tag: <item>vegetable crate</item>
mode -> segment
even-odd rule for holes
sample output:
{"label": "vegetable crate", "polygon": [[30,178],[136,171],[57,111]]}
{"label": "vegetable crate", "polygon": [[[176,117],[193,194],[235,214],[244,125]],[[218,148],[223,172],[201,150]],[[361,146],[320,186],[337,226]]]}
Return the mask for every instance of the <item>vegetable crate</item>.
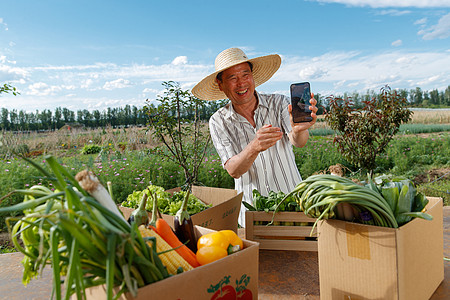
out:
{"label": "vegetable crate", "polygon": [[[119,300],[132,299],[136,300],[151,299],[181,299],[185,300],[214,299],[239,299],[258,300],[258,268],[259,254],[258,243],[250,241],[244,240],[244,249],[211,263],[201,266],[189,271],[179,274],[170,277],[143,287],[138,290],[137,297],[133,298],[129,293],[120,296]],[[105,299],[105,286],[98,286],[86,289],[86,296],[87,300]],[[196,225],[195,228],[197,237],[213,231]],[[71,299],[76,299],[74,295]]]}
{"label": "vegetable crate", "polygon": [[315,219],[308,217],[302,212],[279,212],[275,213],[274,221],[273,225],[266,225],[273,219],[273,212],[255,211],[246,211],[246,224],[245,229],[246,239],[258,242],[260,243],[260,249],[273,250],[315,251],[319,250],[318,249],[316,229],[312,232]]}
{"label": "vegetable crate", "polygon": [[329,219],[319,222],[318,230],[320,237],[318,244],[320,288],[320,300],[335,299],[429,299],[440,284],[444,280],[443,241],[443,207],[442,198],[428,197],[429,202],[425,211],[433,217],[432,221],[416,218],[398,228],[391,228],[374,226]]}

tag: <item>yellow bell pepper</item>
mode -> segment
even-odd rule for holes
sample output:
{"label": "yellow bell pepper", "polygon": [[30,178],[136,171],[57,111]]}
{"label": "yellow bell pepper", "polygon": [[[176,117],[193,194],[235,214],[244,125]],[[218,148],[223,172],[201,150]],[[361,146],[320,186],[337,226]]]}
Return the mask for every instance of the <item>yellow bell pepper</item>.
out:
{"label": "yellow bell pepper", "polygon": [[200,237],[197,242],[197,246],[198,250],[196,254],[197,261],[202,265],[215,261],[239,250],[243,249],[243,243],[241,239],[237,235],[237,234],[230,230],[224,230],[206,234]]}

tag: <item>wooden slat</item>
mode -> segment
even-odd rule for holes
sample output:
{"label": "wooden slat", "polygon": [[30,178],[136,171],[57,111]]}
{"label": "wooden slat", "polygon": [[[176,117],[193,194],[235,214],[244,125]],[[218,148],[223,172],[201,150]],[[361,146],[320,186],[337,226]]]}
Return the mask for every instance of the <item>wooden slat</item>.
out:
{"label": "wooden slat", "polygon": [[[278,236],[305,237],[309,237],[311,232],[312,228],[311,226],[253,226],[252,236]],[[315,228],[312,236],[315,236],[318,230]]]}
{"label": "wooden slat", "polygon": [[[277,212],[275,215],[274,221],[296,222],[315,222],[316,220],[315,218],[311,218],[306,216],[303,212]],[[248,212],[253,215],[254,221],[272,221],[273,216],[273,212],[269,212],[257,211],[259,212],[251,211],[253,212]]]}
{"label": "wooden slat", "polygon": [[[254,225],[256,221],[268,222],[272,221],[273,216],[273,212],[268,213],[264,212],[246,211],[246,225],[245,229],[246,239],[259,242],[260,244],[260,249],[277,250],[310,251],[317,251],[318,247],[317,240],[310,240],[309,237],[313,226],[301,226],[263,225]],[[303,212],[279,212],[275,214],[274,222],[291,222],[312,223],[316,221],[316,219],[307,217]],[[314,229],[312,237],[315,237],[317,233],[317,229]]]}
{"label": "wooden slat", "polygon": [[272,250],[280,250],[303,251],[318,251],[318,245],[316,241],[309,241],[287,240],[273,240],[259,239],[255,239],[255,241],[260,243],[259,249]]}

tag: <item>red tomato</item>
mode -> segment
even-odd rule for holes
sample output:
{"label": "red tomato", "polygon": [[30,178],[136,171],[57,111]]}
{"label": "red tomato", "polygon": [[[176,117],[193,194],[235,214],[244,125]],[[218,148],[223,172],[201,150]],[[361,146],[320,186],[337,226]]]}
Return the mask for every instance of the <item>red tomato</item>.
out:
{"label": "red tomato", "polygon": [[247,289],[238,292],[236,299],[239,300],[252,300],[253,298],[251,290]]}
{"label": "red tomato", "polygon": [[226,285],[221,288],[222,289],[217,290],[213,296],[212,296],[211,300],[236,300],[236,294],[235,290],[232,286],[228,285]]}

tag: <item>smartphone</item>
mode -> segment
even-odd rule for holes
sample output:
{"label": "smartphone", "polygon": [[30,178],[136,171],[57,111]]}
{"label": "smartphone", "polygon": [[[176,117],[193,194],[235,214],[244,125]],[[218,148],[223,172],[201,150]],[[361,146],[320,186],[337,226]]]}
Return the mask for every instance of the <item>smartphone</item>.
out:
{"label": "smartphone", "polygon": [[292,112],[293,122],[295,123],[308,122],[312,121],[311,110],[309,109],[311,96],[310,86],[309,82],[303,82],[301,83],[297,83],[291,84],[290,88],[291,96]]}

